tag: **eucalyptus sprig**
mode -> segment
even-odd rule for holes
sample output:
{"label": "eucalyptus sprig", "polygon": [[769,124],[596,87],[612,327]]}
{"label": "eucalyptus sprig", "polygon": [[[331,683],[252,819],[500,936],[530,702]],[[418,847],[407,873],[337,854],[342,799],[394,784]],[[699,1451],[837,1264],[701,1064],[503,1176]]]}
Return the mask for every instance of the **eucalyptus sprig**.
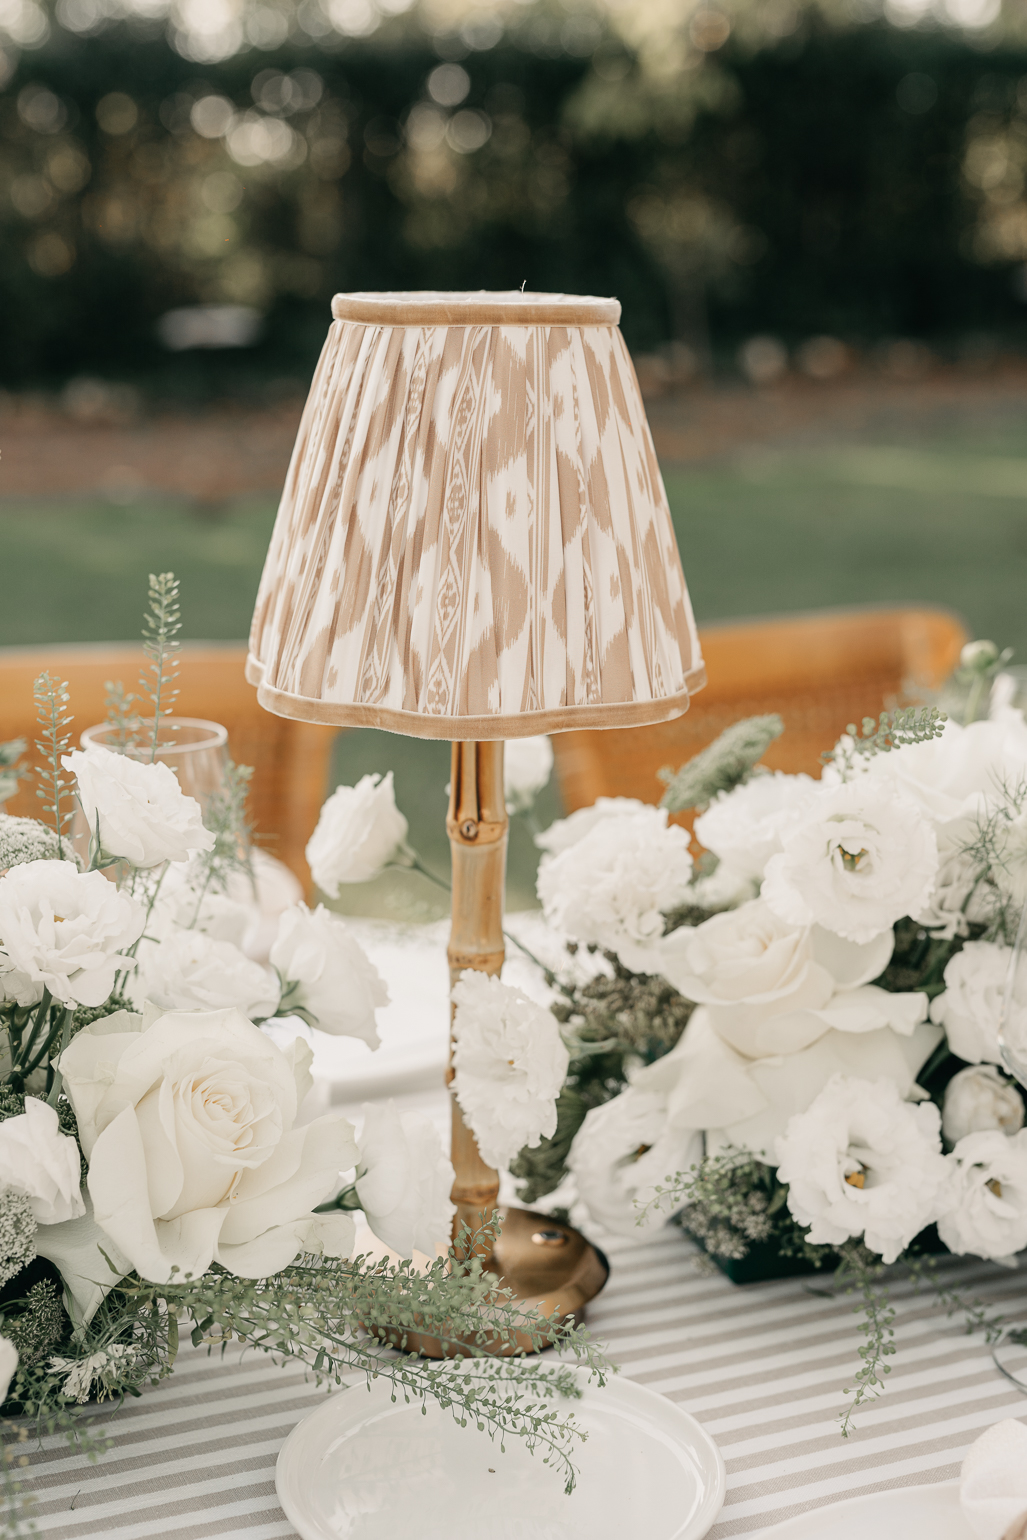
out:
{"label": "eucalyptus sprig", "polygon": [[[62,842],[63,826],[71,815],[71,785],[61,774],[61,756],[70,749],[70,727],[73,717],[69,709],[69,694],[67,682],[58,680],[45,671],[34,682],[34,696],[41,735],[35,745],[43,760],[37,772],[41,783],[35,795],[43,801],[45,811],[53,820],[56,836],[56,858],[61,858],[65,852]],[[68,803],[67,810],[62,812],[62,800]]]}
{"label": "eucalyptus sprig", "polygon": [[161,717],[171,715],[178,692],[178,676],[181,644],[177,639],[181,626],[179,599],[179,583],[171,572],[149,576],[148,604],[143,621],[143,646],[150,663],[149,676],[145,671],[140,677],[140,685],[153,704],[154,711],[151,762],[156,758]]}

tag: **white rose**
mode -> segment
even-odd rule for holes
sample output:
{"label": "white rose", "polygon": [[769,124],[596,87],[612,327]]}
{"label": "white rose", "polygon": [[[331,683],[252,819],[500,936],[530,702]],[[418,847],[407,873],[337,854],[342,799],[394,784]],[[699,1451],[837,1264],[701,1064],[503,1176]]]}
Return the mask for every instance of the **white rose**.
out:
{"label": "white rose", "polygon": [[540,791],[549,781],[554,761],[553,750],[548,736],[540,735],[508,740],[504,749],[504,789],[508,814],[529,811]]}
{"label": "white rose", "polygon": [[809,1242],[837,1246],[851,1238],[863,1236],[866,1246],[890,1264],[921,1230],[937,1218],[948,1178],[946,1161],[940,1150],[940,1113],[932,1102],[904,1103],[894,1082],[885,1078],[872,1083],[840,1074],[832,1079],[804,1112],[790,1118],[784,1136],[777,1140],[778,1176],[788,1187],[788,1208],[800,1225],[808,1227]]}
{"label": "white rose", "polygon": [[176,930],[162,941],[147,945],[141,954],[137,979],[132,988],[138,1001],[148,1000],[163,1010],[192,1010],[211,1011],[234,1008],[259,1021],[277,1013],[280,995],[275,976],[228,941],[219,941],[198,930]]}
{"label": "white rose", "polygon": [[1019,1090],[991,1064],[971,1065],[955,1074],[945,1089],[942,1114],[942,1131],[946,1140],[953,1145],[970,1133],[996,1130],[1011,1136],[1024,1126],[1024,1105]]}
{"label": "white rose", "polygon": [[362,1038],[373,1049],[379,1046],[374,1012],[389,1003],[389,992],[378,971],[348,931],[343,921],[319,905],[313,913],[302,903],[283,913],[269,959],[285,984],[277,1014],[300,1013],[325,1032]]}
{"label": "white rose", "polygon": [[937,842],[933,830],[915,804],[866,776],[848,784],[818,790],[796,823],[783,835],[782,852],[769,860],[761,896],[782,919],[798,925],[818,924],[851,940],[865,943],[893,925],[900,917],[921,911],[932,893],[938,869]]}
{"label": "white rose", "polygon": [[329,897],[338,898],[341,885],[368,881],[401,855],[408,830],[407,820],[396,807],[392,771],[383,778],[376,774],[365,775],[354,787],[341,786],[324,802],[315,830],[306,847],[306,855],[315,884]]}
{"label": "white rose", "polygon": [[664,912],[687,901],[693,869],[686,830],[669,824],[667,810],[648,807],[637,813],[603,819],[575,843],[540,864],[536,888],[548,923],[584,943],[596,943],[619,954],[628,967],[653,972],[644,950],[663,935]]}
{"label": "white rose", "polygon": [[48,1225],[72,1219],[86,1213],[81,1193],[81,1171],[79,1150],[75,1140],[61,1132],[56,1109],[33,1097],[28,1097],[24,1114],[8,1118],[0,1124],[0,1188],[12,1189],[28,1199],[37,1224]]}
{"label": "white rose", "polygon": [[392,1102],[363,1104],[364,1123],[358,1138],[357,1194],[371,1230],[384,1244],[404,1258],[416,1251],[433,1257],[437,1246],[449,1243],[455,1206],[449,1201],[455,1173],[432,1122],[420,1113],[409,1113],[401,1119]]}
{"label": "white rose", "polygon": [[809,800],[817,782],[805,774],[792,775],[776,772],[754,776],[747,782],[727,792],[720,793],[695,821],[694,836],[736,874],[755,880],[762,879],[768,859],[781,850],[781,836]]}
{"label": "white rose", "polygon": [[357,1152],[350,1124],[332,1114],[294,1128],[298,1107],[311,1084],[309,1047],[297,1039],[289,1057],[237,1010],[160,1014],[149,1024],[125,1011],[86,1026],[72,1041],[59,1062],[89,1164],[88,1186],[96,1223],[142,1278],[166,1284],[177,1267],[181,1276],[199,1277],[216,1261],[238,1277],[264,1277],[281,1270],[302,1252],[344,1257],[352,1250],[353,1224],[348,1214],[311,1212],[337,1189],[340,1172],[356,1164]]}
{"label": "white rose", "polygon": [[128,965],[121,953],[140,937],[145,911],[126,894],[118,891],[102,872],[79,873],[72,863],[64,861],[37,861],[14,867],[0,878],[0,996],[26,1006],[41,1000],[44,987],[65,1006],[102,1004],[112,992],[118,971]]}
{"label": "white rose", "polygon": [[517,990],[481,972],[467,970],[451,992],[456,1009],[453,1024],[453,1090],[487,1165],[504,1170],[523,1147],[537,1147],[542,1137],[551,1137],[556,1128],[556,1100],[567,1074],[569,1056],[553,1014]]}
{"label": "white rose", "polygon": [[12,1341],[5,1336],[0,1335],[0,1405],[6,1398],[13,1378],[17,1370],[19,1361],[19,1355]]}
{"label": "white rose", "polygon": [[631,1086],[604,1105],[589,1111],[572,1144],[567,1161],[579,1197],[593,1220],[611,1233],[638,1239],[640,1230],[654,1229],[665,1223],[673,1211],[669,1208],[647,1207],[667,1178],[688,1170],[702,1158],[702,1134],[693,1128],[677,1126],[670,1117],[667,1094]]}
{"label": "white rose", "polygon": [[158,760],[148,764],[98,746],[64,755],[62,765],[76,776],[78,796],[92,838],[99,827],[100,846],[105,855],[120,857],[143,869],[169,861],[182,861],[196,853],[213,849],[215,835],[203,826],[200,804],[183,792],[173,769]]}
{"label": "white rose", "polygon": [[974,1255],[1015,1265],[1015,1254],[1027,1247],[1027,1132],[1022,1131],[1010,1137],[998,1130],[967,1133],[947,1158],[950,1176],[947,1208],[938,1220],[938,1235],[952,1253]]}
{"label": "white rose", "polygon": [[598,825],[610,819],[629,816],[645,811],[650,805],[637,799],[621,797],[611,798],[601,797],[591,806],[579,809],[562,819],[554,821],[547,830],[535,836],[535,844],[548,856],[555,856],[574,845]]}
{"label": "white rose", "polygon": [[1009,948],[995,943],[971,940],[948,961],[944,972],[945,992],[934,999],[931,1010],[932,1019],[944,1027],[951,1052],[970,1063],[1002,1063],[998,1034],[1002,1016],[1004,990],[1010,959]]}

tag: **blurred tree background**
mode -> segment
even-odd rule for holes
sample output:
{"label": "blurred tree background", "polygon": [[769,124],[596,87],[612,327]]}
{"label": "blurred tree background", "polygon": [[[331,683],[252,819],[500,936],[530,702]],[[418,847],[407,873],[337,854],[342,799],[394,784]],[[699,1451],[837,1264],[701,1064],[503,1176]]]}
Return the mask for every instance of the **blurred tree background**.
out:
{"label": "blurred tree background", "polygon": [[0,385],[53,386],[87,372],[186,400],[310,376],[334,291],[360,288],[521,287],[619,295],[628,344],[686,372],[748,346],[749,374],[773,373],[777,346],[806,348],[807,374],[830,374],[833,348],[929,344],[944,355],[1027,343],[1027,13],[1022,0],[897,0],[799,5],[791,0],[609,0],[609,5],[426,0],[155,0],[0,0]]}

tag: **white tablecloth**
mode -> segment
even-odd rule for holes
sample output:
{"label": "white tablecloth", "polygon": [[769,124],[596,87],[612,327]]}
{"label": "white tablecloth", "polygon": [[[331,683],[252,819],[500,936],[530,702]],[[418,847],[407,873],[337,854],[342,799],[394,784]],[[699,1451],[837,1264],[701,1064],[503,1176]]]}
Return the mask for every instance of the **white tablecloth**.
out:
{"label": "white tablecloth", "polygon": [[[999,1374],[983,1341],[902,1281],[893,1286],[898,1346],[884,1396],[858,1416],[855,1431],[843,1441],[837,1422],[862,1344],[852,1298],[812,1295],[799,1279],[740,1286],[699,1270],[694,1249],[673,1227],[644,1242],[612,1241],[610,1283],[589,1310],[588,1323],[625,1374],[680,1403],[703,1423],[720,1445],[728,1468],[728,1499],[710,1540],[758,1533],[785,1517],[858,1493],[954,1478],[966,1449],[986,1425],[1009,1416],[1027,1417],[1027,1396]],[[186,1345],[173,1376],[109,1418],[113,1447],[91,1467],[58,1440],[33,1453],[31,1475],[39,1532],[56,1540],[83,1540],[87,1537],[263,1540],[294,1535],[276,1502],[273,1466],[286,1433],[324,1396],[295,1366],[278,1368],[257,1352],[213,1358]],[[426,1089],[440,1066],[445,1038],[445,968],[432,963],[444,932],[377,936],[379,954],[393,982],[396,1004],[382,1034],[394,1060],[392,1071],[371,1073],[369,1055],[320,1043],[320,1067],[340,1075],[330,1098],[343,1107],[376,1091],[431,1113],[445,1129],[449,1115],[444,1092]],[[1027,1288],[1022,1274],[986,1264],[947,1264],[944,1276],[1023,1321],[1027,1315]],[[347,1053],[369,1072],[362,1079],[345,1066]],[[555,1476],[539,1464],[539,1478],[559,1489]]]}

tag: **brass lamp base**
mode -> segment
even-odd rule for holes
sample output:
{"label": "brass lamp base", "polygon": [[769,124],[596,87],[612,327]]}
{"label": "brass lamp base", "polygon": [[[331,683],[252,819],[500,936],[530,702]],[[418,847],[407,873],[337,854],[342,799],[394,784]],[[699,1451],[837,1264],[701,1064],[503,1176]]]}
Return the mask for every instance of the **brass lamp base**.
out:
{"label": "brass lamp base", "polygon": [[[498,1210],[503,1226],[484,1268],[495,1277],[496,1287],[512,1291],[513,1298],[506,1302],[515,1308],[520,1306],[566,1325],[569,1318],[582,1319],[584,1306],[602,1290],[610,1272],[606,1256],[572,1228],[544,1214],[513,1207]],[[437,1337],[405,1332],[401,1343],[405,1350],[431,1358],[466,1356],[469,1351],[452,1342],[442,1343]],[[534,1341],[526,1334],[518,1334],[516,1344],[509,1339],[479,1344],[487,1351],[506,1356],[551,1346],[554,1337]],[[400,1346],[397,1336],[390,1333],[390,1340]]]}

